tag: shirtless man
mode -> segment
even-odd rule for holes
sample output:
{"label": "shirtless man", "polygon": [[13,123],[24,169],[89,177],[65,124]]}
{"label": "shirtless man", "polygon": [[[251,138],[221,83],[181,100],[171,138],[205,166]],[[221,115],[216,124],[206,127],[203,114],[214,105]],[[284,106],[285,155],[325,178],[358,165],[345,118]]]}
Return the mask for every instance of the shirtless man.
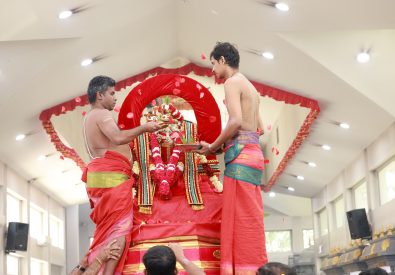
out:
{"label": "shirtless man", "polygon": [[229,114],[229,119],[225,128],[214,142],[210,144],[201,141],[202,149],[196,152],[203,154],[213,154],[225,144],[225,164],[221,232],[221,274],[252,274],[261,266],[267,262],[263,221],[263,206],[260,187],[263,169],[264,158],[259,143],[258,129],[263,127],[259,114],[259,106],[260,96],[250,81],[238,71],[240,58],[238,51],[231,43],[217,43],[210,55],[213,71],[218,78],[225,79],[224,85],[226,106]]}
{"label": "shirtless man", "polygon": [[91,218],[96,225],[94,240],[90,248],[88,260],[90,264],[95,260],[101,262],[97,255],[111,240],[116,239],[121,252],[120,260],[112,259],[102,265],[101,273],[106,274],[121,274],[126,253],[125,247],[129,247],[130,239],[130,232],[132,227],[133,207],[132,191],[133,181],[131,169],[132,155],[129,143],[139,135],[145,132],[154,132],[164,127],[156,122],[150,122],[130,130],[120,130],[111,113],[116,104],[115,91],[115,80],[105,76],[97,76],[90,81],[88,88],[88,98],[92,108],[85,118],[84,125],[84,136],[86,148],[91,160],[84,172],[83,179],[86,183],[87,191],[92,209]]}

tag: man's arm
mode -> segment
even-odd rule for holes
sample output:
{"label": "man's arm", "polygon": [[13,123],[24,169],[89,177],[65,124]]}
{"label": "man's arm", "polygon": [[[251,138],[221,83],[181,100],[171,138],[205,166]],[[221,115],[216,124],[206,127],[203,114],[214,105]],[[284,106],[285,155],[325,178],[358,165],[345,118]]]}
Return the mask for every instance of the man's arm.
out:
{"label": "man's arm", "polygon": [[240,128],[242,124],[241,96],[241,91],[240,86],[237,79],[229,79],[224,83],[226,105],[229,116],[229,119],[227,123],[225,128],[218,137],[213,143],[209,145],[202,141],[203,148],[196,152],[203,154],[213,153],[217,151],[221,146],[224,143],[228,140],[233,137]]}
{"label": "man's arm", "polygon": [[197,266],[192,262],[187,259],[184,254],[183,249],[181,245],[177,243],[170,243],[168,246],[172,249],[176,257],[176,259],[183,267],[187,273],[187,274],[192,275],[204,275],[205,273],[204,271]]}
{"label": "man's arm", "polygon": [[80,263],[69,275],[96,275],[99,271],[101,268],[102,264],[107,262],[107,261],[111,259],[118,260],[120,257],[120,248],[116,242],[116,240],[113,240],[104,248],[100,251],[98,255],[92,263],[88,266],[87,256],[86,256],[82,259]]}
{"label": "man's arm", "polygon": [[159,130],[162,126],[155,122],[150,122],[129,130],[120,130],[113,118],[110,111],[104,109],[100,111],[99,118],[97,124],[100,129],[109,140],[114,144],[118,145],[127,144],[131,142],[135,138],[145,132],[153,132]]}

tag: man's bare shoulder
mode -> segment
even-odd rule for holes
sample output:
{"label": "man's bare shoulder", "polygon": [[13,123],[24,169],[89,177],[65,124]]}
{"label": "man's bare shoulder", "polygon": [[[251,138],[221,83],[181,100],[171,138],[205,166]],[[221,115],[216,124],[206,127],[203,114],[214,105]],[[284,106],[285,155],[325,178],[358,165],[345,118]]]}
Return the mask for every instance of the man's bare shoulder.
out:
{"label": "man's bare shoulder", "polygon": [[112,118],[112,114],[109,110],[105,109],[93,109],[90,113],[90,117],[93,121],[98,122],[98,121],[102,121],[103,119]]}

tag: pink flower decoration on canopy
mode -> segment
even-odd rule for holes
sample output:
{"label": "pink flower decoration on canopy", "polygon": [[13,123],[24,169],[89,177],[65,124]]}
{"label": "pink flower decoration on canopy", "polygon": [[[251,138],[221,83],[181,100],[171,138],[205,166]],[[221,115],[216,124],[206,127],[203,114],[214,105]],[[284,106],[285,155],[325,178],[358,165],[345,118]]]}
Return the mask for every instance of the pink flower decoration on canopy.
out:
{"label": "pink flower decoration on canopy", "polygon": [[130,112],[127,114],[127,118],[132,119],[134,116],[135,115],[131,112]]}
{"label": "pink flower decoration on canopy", "polygon": [[62,113],[66,111],[66,109],[64,105],[63,107],[62,105],[61,110]]}
{"label": "pink flower decoration on canopy", "polygon": [[81,98],[80,97],[76,97],[75,100],[75,102],[79,103],[80,101],[81,103]]}
{"label": "pink flower decoration on canopy", "polygon": [[124,124],[120,124],[119,127],[120,129],[124,129],[125,127],[125,125]]}
{"label": "pink flower decoration on canopy", "polygon": [[196,84],[196,88],[199,90],[203,89],[202,88],[200,84]]}
{"label": "pink flower decoration on canopy", "polygon": [[203,98],[204,96],[204,92],[201,92],[200,94],[200,98]]}

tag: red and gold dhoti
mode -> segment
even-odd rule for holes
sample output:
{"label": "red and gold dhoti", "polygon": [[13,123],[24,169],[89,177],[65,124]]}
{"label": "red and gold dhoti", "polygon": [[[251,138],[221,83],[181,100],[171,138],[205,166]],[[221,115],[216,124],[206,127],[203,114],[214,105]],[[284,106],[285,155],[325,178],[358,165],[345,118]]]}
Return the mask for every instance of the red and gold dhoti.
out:
{"label": "red and gold dhoti", "polygon": [[[121,154],[111,151],[107,151],[103,157],[94,159],[90,162],[84,172],[82,180],[86,182],[86,187],[91,206],[93,209],[90,216],[92,220],[96,225],[93,242],[90,248],[88,260],[90,264],[96,257],[102,247],[107,245],[113,239],[124,236],[126,241],[124,253],[119,260],[117,267],[114,274],[121,274],[122,272],[125,259],[130,242],[133,216],[133,203],[132,188],[134,179],[131,176],[131,168],[129,160]],[[101,274],[103,267],[99,273]]]}
{"label": "red and gold dhoti", "polygon": [[239,131],[227,146],[225,156],[226,167],[224,178],[223,203],[222,213],[221,236],[221,274],[256,274],[256,270],[261,266],[267,263],[267,257],[265,245],[263,204],[260,187],[264,162],[264,158],[259,143],[259,137],[256,133],[244,131]]}

